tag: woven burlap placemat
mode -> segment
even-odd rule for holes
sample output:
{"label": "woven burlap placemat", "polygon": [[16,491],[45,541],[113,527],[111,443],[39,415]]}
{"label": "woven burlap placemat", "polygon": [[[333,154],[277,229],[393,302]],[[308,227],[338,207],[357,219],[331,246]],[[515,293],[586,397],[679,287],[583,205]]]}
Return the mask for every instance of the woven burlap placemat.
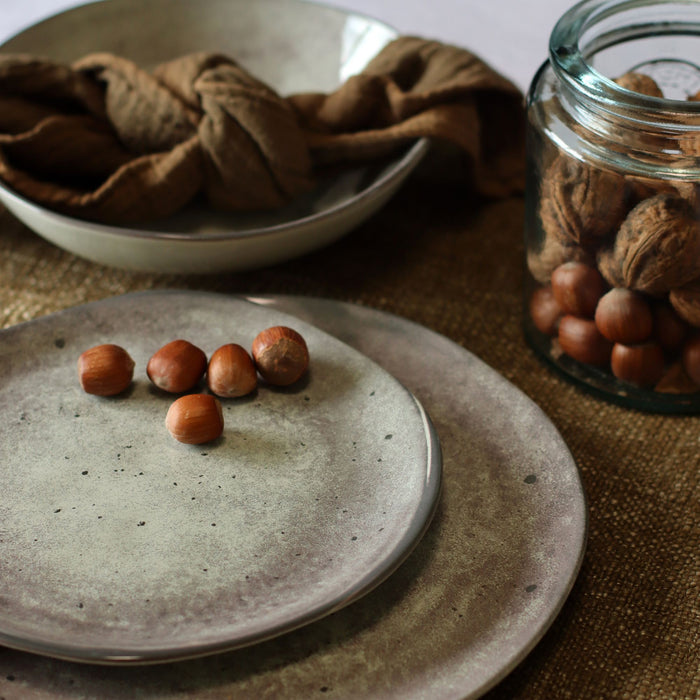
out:
{"label": "woven burlap placemat", "polygon": [[159,288],[186,288],[250,294],[296,294],[326,297],[363,304],[407,317],[451,338],[495,368],[538,403],[561,432],[581,470],[590,513],[589,546],[575,587],[550,631],[520,666],[486,697],[491,698],[700,698],[700,417],[651,415],[611,405],[591,396],[552,373],[527,346],[521,331],[522,239],[523,200],[517,197],[495,202],[470,200],[459,187],[431,186],[415,177],[374,219],[329,248],[273,268],[239,274],[193,277],[131,273],[88,263],[43,241],[5,212],[0,212],[0,324],[5,327],[74,305],[132,291]]}

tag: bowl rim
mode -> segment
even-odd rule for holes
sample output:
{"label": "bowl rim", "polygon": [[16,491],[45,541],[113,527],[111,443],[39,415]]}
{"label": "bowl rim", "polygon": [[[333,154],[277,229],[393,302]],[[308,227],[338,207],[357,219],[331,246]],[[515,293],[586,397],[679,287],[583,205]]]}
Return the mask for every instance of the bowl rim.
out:
{"label": "bowl rim", "polygon": [[[0,199],[7,198],[17,206],[43,217],[49,222],[80,229],[85,232],[106,236],[119,236],[142,239],[197,242],[235,240],[268,236],[275,236],[326,221],[341,215],[344,211],[353,210],[365,201],[371,199],[376,193],[381,192],[396,179],[404,176],[406,170],[418,164],[429,149],[429,140],[425,137],[421,137],[411,145],[405,153],[367,187],[348,199],[318,212],[272,225],[202,233],[195,231],[188,232],[161,230],[131,226],[112,225],[69,216],[43,206],[21,195],[0,180]],[[226,212],[214,211],[225,216]]]}

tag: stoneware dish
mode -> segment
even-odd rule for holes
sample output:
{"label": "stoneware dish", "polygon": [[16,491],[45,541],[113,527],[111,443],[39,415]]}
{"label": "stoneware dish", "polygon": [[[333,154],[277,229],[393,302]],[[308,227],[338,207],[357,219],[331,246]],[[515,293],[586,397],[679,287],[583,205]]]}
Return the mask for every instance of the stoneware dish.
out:
{"label": "stoneware dish", "polygon": [[[437,504],[441,478],[440,449],[429,420],[415,398],[385,370],[347,345],[303,321],[241,299],[165,292],[127,296],[74,309],[2,331],[0,462],[5,495],[0,506],[0,557],[3,587],[0,609],[0,643],[64,658],[107,663],[131,663],[178,659],[243,646],[285,632],[339,609],[363,595],[394,571],[421,538]],[[187,445],[175,441],[164,427],[164,416],[175,397],[154,388],[145,373],[150,354],[183,334],[209,355],[222,344],[234,341],[249,349],[257,332],[274,325],[290,325],[305,337],[312,360],[307,378],[284,390],[262,385],[250,397],[222,400],[225,425],[223,436],[209,445]],[[123,346],[137,363],[133,385],[125,394],[107,399],[84,393],[78,384],[76,361],[82,351],[105,341]]]}
{"label": "stoneware dish", "polygon": [[176,700],[184,695],[206,699],[275,697],[285,700],[320,697],[411,700],[453,700],[479,697],[525,659],[559,613],[578,573],[586,542],[586,506],[578,469],[554,425],[534,402],[478,358],[443,336],[398,317],[362,306],[304,297],[266,297],[254,301],[313,323],[374,359],[410,389],[428,411],[440,437],[444,464],[442,498],[428,531],[404,564],[379,587],[336,613],[270,641],[215,656],[157,666],[112,668],[73,664],[6,648],[0,658],[0,695],[51,700],[77,696],[131,700],[136,696]]}
{"label": "stoneware dish", "polygon": [[[128,57],[145,68],[193,51],[218,51],[230,56],[282,95],[306,91],[331,91],[360,70],[396,35],[395,30],[376,20],[302,0],[123,0],[104,0],[72,8],[26,29],[0,46],[0,52],[33,54],[68,62],[94,51],[107,51]],[[282,209],[263,214],[224,214],[194,205],[176,215],[142,229],[101,225],[63,216],[30,202],[0,183],[0,201],[25,224],[46,239],[75,254],[102,264],[134,270],[175,273],[208,273],[261,267],[290,259],[331,243],[353,229],[387,202],[426,153],[429,143],[421,139],[387,163],[353,168],[324,180],[314,191]]]}

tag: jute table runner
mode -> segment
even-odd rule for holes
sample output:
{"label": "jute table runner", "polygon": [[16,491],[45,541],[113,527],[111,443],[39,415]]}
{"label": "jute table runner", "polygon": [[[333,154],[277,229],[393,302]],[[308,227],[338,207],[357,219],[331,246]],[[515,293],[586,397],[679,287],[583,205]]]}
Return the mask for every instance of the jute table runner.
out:
{"label": "jute table runner", "polygon": [[[303,258],[260,271],[209,277],[187,277],[129,273],[86,262],[45,243],[5,212],[0,213],[0,325],[8,326],[81,303],[137,290],[161,288],[191,288],[233,293],[313,295],[359,303],[407,317],[451,338],[495,368],[538,403],[560,430],[580,468],[590,511],[589,543],[582,570],[569,599],[548,633],[522,664],[487,696],[490,700],[520,698],[551,700],[555,698],[700,698],[700,418],[649,415],[613,406],[590,396],[551,373],[528,348],[521,333],[522,234],[523,202],[519,197],[493,202],[466,199],[459,187],[429,186],[417,176],[372,220],[333,246]],[[12,697],[12,682],[0,678],[0,696]]]}

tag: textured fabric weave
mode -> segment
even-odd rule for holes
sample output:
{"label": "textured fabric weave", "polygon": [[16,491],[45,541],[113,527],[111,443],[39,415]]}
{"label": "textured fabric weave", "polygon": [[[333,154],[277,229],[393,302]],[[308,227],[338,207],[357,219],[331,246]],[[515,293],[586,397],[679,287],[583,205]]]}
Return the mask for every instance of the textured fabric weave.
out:
{"label": "textured fabric weave", "polygon": [[205,53],[188,55],[157,66],[151,74],[124,58],[108,54],[91,54],[68,66],[24,55],[0,55],[0,178],[25,197],[66,214],[112,224],[149,221],[176,212],[201,193],[213,207],[225,210],[263,210],[279,207],[311,188],[321,169],[385,157],[423,136],[457,148],[468,164],[473,188],[486,195],[505,195],[523,188],[524,109],[521,94],[514,86],[465,49],[405,36],[389,44],[365,69],[330,94],[297,95],[283,98],[227,57]]}
{"label": "textured fabric weave", "polygon": [[[173,287],[248,294],[289,293],[329,297],[368,305],[407,317],[448,336],[489,363],[542,406],[565,438],[580,468],[590,511],[589,542],[581,573],[567,602],[548,633],[522,664],[486,696],[488,700],[580,698],[646,698],[696,700],[700,695],[700,417],[649,415],[610,405],[589,395],[550,372],[527,347],[521,332],[522,240],[523,200],[517,197],[488,203],[466,197],[462,187],[432,186],[421,180],[419,172],[386,208],[365,225],[335,245],[301,259],[256,272],[212,277],[191,277],[133,274],[87,263],[42,241],[5,213],[0,218],[0,322],[5,326],[84,302],[136,290]],[[1,681],[5,696],[11,697],[12,684]]]}

